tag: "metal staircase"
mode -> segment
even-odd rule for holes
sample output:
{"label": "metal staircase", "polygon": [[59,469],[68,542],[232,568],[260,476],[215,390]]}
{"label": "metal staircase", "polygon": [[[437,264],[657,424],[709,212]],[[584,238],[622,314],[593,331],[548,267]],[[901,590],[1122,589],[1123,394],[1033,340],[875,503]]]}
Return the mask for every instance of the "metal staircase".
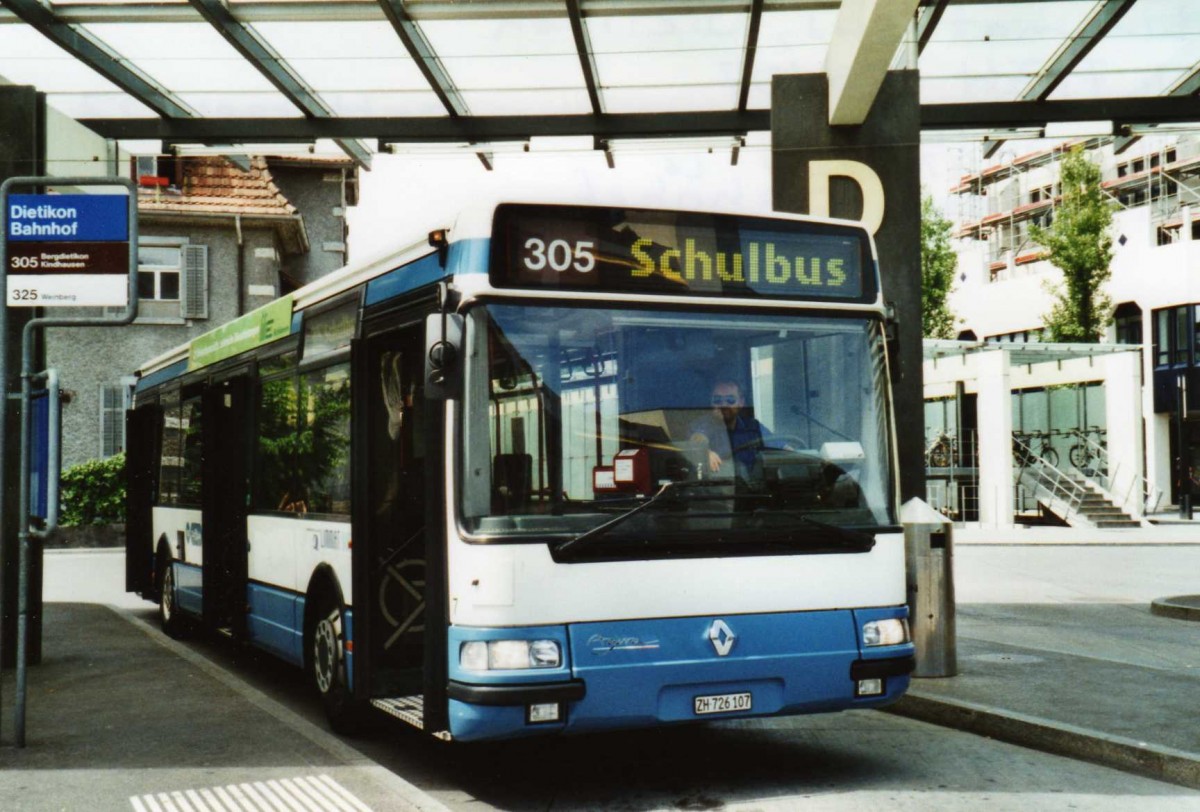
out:
{"label": "metal staircase", "polygon": [[[1146,501],[1139,510],[1132,510],[1115,497],[1106,487],[1114,478],[1100,472],[1108,470],[1106,457],[1093,456],[1088,459],[1097,463],[1081,471],[1074,467],[1069,474],[1034,452],[1021,438],[1013,437],[1013,450],[1017,481],[1033,495],[1044,508],[1058,517],[1070,526],[1104,529],[1131,528],[1149,526],[1144,517]],[[1080,441],[1087,440],[1080,434]]]}

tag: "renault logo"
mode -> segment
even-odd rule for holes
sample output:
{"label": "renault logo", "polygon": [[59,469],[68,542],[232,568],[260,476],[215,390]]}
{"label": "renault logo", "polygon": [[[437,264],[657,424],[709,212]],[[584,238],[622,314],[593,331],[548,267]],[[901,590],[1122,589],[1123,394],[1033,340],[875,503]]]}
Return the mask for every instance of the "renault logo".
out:
{"label": "renault logo", "polygon": [[737,638],[726,623],[720,619],[716,619],[709,628],[707,636],[712,643],[717,655],[723,657],[729,654]]}

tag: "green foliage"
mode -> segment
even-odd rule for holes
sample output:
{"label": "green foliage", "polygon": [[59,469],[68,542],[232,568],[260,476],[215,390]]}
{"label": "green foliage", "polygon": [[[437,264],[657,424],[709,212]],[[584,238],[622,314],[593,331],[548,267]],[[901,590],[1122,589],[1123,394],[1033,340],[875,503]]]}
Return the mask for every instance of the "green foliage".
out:
{"label": "green foliage", "polygon": [[957,258],[951,247],[950,241],[952,224],[937,208],[931,196],[927,195],[922,197],[921,212],[922,333],[927,338],[954,338],[954,317],[949,308],[947,300],[953,284],[957,263]]}
{"label": "green foliage", "polygon": [[342,365],[296,377],[264,382],[260,401],[259,474],[262,490],[259,502],[265,508],[302,512],[346,512],[348,473],[350,394],[346,367]]}
{"label": "green foliage", "polygon": [[1049,261],[1063,271],[1063,283],[1047,286],[1055,298],[1050,312],[1044,318],[1047,337],[1052,341],[1093,343],[1100,340],[1111,317],[1112,303],[1100,288],[1111,276],[1110,265],[1113,256],[1110,230],[1114,208],[1102,191],[1100,169],[1084,155],[1082,148],[1075,148],[1062,159],[1060,174],[1062,198],[1055,210],[1053,221],[1047,229],[1035,226],[1031,229],[1032,239],[1047,249]]}
{"label": "green foliage", "polygon": [[105,459],[91,460],[67,469],[61,475],[61,501],[60,524],[66,526],[119,523],[125,521],[125,456],[121,454]]}

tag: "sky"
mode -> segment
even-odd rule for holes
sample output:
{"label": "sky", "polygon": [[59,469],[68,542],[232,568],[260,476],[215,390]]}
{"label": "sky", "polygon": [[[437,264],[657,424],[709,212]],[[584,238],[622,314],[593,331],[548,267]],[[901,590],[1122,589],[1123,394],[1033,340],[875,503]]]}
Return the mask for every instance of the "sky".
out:
{"label": "sky", "polygon": [[[614,154],[615,168],[609,169],[602,152],[573,146],[563,151],[542,151],[536,144],[530,152],[495,152],[493,171],[487,171],[473,153],[424,152],[376,156],[371,171],[360,173],[360,201],[348,211],[350,256],[363,258],[411,241],[414,236],[451,223],[455,213],[474,199],[504,197],[515,200],[567,195],[583,204],[600,200],[616,200],[638,206],[722,211],[771,211],[771,156],[766,146],[741,149],[737,166],[731,165],[729,149],[651,147]],[[921,149],[922,183],[948,217],[957,219],[962,202],[946,192],[965,172],[978,171],[982,147],[977,143],[924,145]]]}

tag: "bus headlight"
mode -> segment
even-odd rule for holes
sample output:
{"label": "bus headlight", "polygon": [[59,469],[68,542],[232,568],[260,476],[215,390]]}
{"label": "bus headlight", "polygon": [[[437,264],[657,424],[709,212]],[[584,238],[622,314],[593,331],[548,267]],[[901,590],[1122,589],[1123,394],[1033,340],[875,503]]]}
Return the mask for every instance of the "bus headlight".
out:
{"label": "bus headlight", "polygon": [[491,641],[470,641],[463,643],[460,649],[460,666],[465,670],[477,671],[496,670],[510,670],[536,668],[558,668],[562,662],[560,645],[555,640],[493,640]]}
{"label": "bus headlight", "polygon": [[899,645],[910,641],[908,626],[906,620],[898,618],[893,618],[866,622],[862,628],[862,635],[863,645],[867,647]]}

